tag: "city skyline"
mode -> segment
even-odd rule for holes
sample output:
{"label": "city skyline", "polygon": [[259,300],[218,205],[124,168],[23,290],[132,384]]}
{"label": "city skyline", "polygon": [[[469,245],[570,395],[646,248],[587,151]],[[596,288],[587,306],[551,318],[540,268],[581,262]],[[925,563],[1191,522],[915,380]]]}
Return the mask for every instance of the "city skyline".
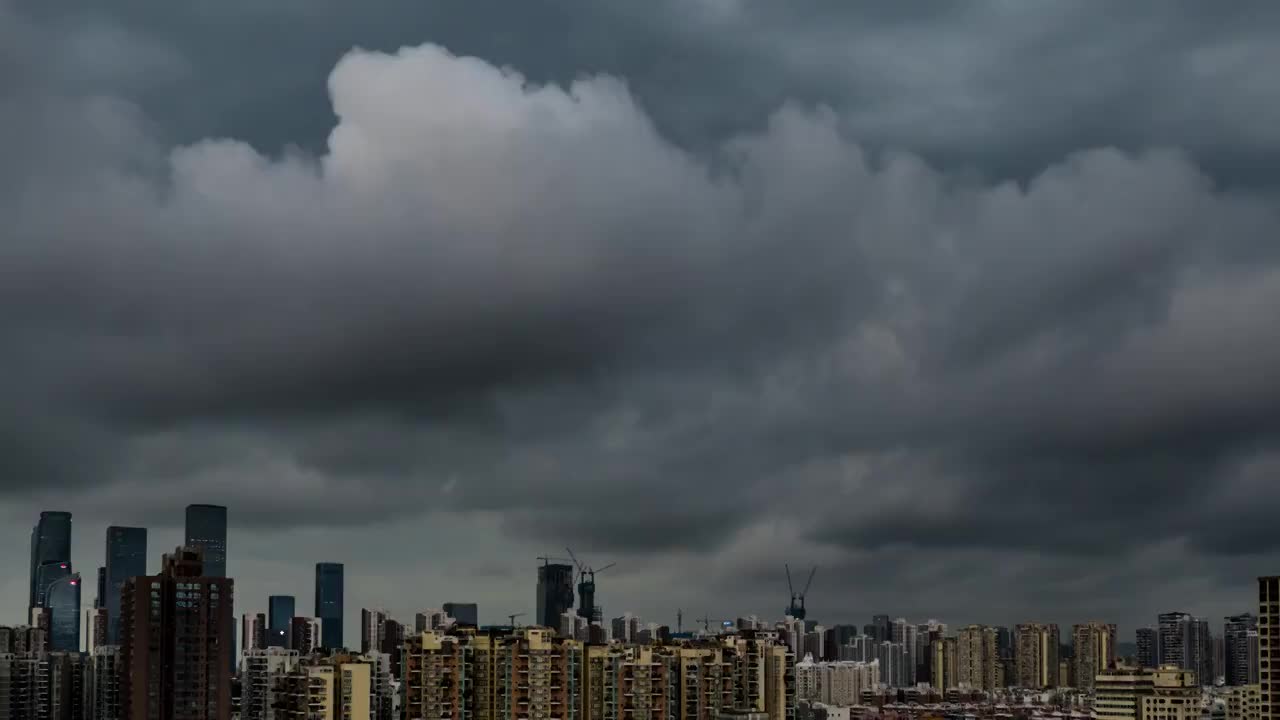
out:
{"label": "city skyline", "polygon": [[1280,332],[1280,101],[1270,69],[1280,64],[1280,4],[1267,0],[1227,2],[747,2],[743,0],[191,3],[0,0],[0,358],[0,568],[0,615],[20,622],[31,603],[29,530],[42,509],[75,513],[69,568],[92,587],[107,526],[147,527],[150,564],[183,541],[183,508],[192,501],[230,507],[226,573],[237,581],[236,614],[267,611],[268,595],[290,595],[309,613],[316,562],[344,564],[344,639],[355,636],[360,607],[383,607],[402,618],[449,601],[477,602],[483,622],[534,612],[535,558],[573,551],[595,568],[602,617],[780,616],[790,597],[782,567],[820,568],[805,602],[810,617],[827,623],[885,614],[957,624],[1115,622],[1125,642],[1162,612],[1187,611],[1220,628],[1224,617],[1248,611],[1254,577],[1280,569]]}

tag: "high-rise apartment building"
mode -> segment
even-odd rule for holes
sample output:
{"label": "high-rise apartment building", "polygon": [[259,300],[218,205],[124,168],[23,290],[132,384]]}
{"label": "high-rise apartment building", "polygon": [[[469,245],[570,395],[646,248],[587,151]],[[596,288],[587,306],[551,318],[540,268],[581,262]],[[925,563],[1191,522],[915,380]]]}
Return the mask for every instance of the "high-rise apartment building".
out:
{"label": "high-rise apartment building", "polygon": [[1226,715],[1225,720],[1259,720],[1260,716],[1261,696],[1259,685],[1255,684],[1234,686],[1226,696]]}
{"label": "high-rise apartment building", "polygon": [[1116,665],[1116,641],[1117,629],[1115,624],[1095,622],[1074,625],[1073,632],[1072,685],[1086,691],[1093,690],[1096,676]]}
{"label": "high-rise apartment building", "polygon": [[427,630],[443,630],[452,625],[452,619],[441,609],[430,609],[415,614],[415,633],[420,633]]}
{"label": "high-rise apartment building", "polygon": [[1248,613],[1226,617],[1224,621],[1224,634],[1223,638],[1224,652],[1224,673],[1226,686],[1238,686],[1251,684],[1250,668],[1256,665],[1256,659],[1251,657],[1250,632],[1257,630],[1257,617]]}
{"label": "high-rise apartment building", "polygon": [[252,650],[267,648],[267,618],[265,613],[247,613],[242,616],[240,644],[242,656]]}
{"label": "high-rise apartment building", "polygon": [[1159,634],[1157,629],[1152,627],[1137,628],[1136,635],[1136,661],[1139,666],[1145,668],[1156,668],[1160,664],[1159,649]]}
{"label": "high-rise apartment building", "polygon": [[327,649],[343,649],[344,597],[344,566],[340,563],[325,562],[315,564],[315,616],[321,620],[321,646]]}
{"label": "high-rise apartment building", "polygon": [[1172,612],[1159,615],[1160,653],[1160,666],[1175,666],[1195,673],[1198,681],[1205,685],[1213,684],[1215,672],[1213,666],[1212,639],[1207,621],[1202,618],[1197,618],[1183,612]]}
{"label": "high-rise apartment building", "polygon": [[361,608],[361,642],[360,649],[361,653],[367,653],[371,651],[377,651],[381,649],[381,643],[380,639],[383,635],[383,624],[390,619],[390,615],[385,610],[377,609]]}
{"label": "high-rise apartment building", "polygon": [[90,656],[91,672],[91,685],[89,695],[90,714],[85,720],[124,720],[120,689],[121,677],[121,647],[110,645],[103,645],[94,649]]}
{"label": "high-rise apartment building", "polygon": [[958,686],[958,646],[957,639],[953,637],[938,637],[932,642],[930,668],[931,672],[930,683],[936,689],[942,692]]}
{"label": "high-rise apartment building", "polygon": [[1260,703],[1260,720],[1276,720],[1280,715],[1280,576],[1263,576],[1258,579],[1259,592],[1258,631]]}
{"label": "high-rise apartment building", "polygon": [[1152,690],[1150,695],[1142,698],[1140,720],[1200,720],[1202,711],[1201,704],[1202,691],[1198,679],[1193,671],[1166,666],[1152,672]]}
{"label": "high-rise apartment building", "polygon": [[107,610],[107,643],[114,645],[119,644],[119,625],[121,593],[127,578],[147,575],[147,528],[112,526],[106,529],[105,565],[103,569],[102,606]]}
{"label": "high-rise apartment building", "polygon": [[998,647],[998,635],[995,628],[981,625],[970,625],[959,630],[956,640],[956,681],[958,686],[991,691],[999,687],[1001,674]]}
{"label": "high-rise apartment building", "polygon": [[339,654],[308,664],[300,664],[280,678],[275,687],[275,720],[372,720],[374,692],[370,663],[346,654]]}
{"label": "high-rise apartment building", "polygon": [[880,683],[878,661],[866,662],[840,661],[832,662],[814,662],[806,659],[795,666],[796,699],[847,707],[861,704],[862,691],[876,690]]}
{"label": "high-rise apartment building", "polygon": [[303,656],[313,653],[321,647],[322,626],[319,618],[294,616],[291,623],[289,648],[297,651]]}
{"label": "high-rise apartment building", "polygon": [[474,603],[446,602],[443,606],[444,612],[458,623],[466,625],[478,626],[478,605]]}
{"label": "high-rise apartment building", "polygon": [[44,604],[49,620],[49,647],[52,651],[78,653],[80,649],[80,636],[81,616],[80,612],[81,594],[81,579],[79,574],[70,574],[57,579],[47,588]]}
{"label": "high-rise apartment building", "polygon": [[[41,601],[47,589],[47,585],[58,578],[70,573],[72,517],[70,512],[52,511],[41,512],[38,523],[33,527],[31,537],[31,548],[29,608],[42,607]],[[46,566],[65,566],[60,568],[63,572],[41,570]]]}
{"label": "high-rise apartment building", "polygon": [[1141,720],[1142,699],[1153,694],[1153,668],[1116,668],[1106,670],[1095,677],[1095,693],[1094,710],[1097,720]]}
{"label": "high-rise apartment building", "polygon": [[129,578],[122,592],[121,701],[125,717],[131,720],[229,720],[231,713],[231,668],[234,663],[231,607],[233,580],[204,575],[200,548],[182,547],[163,557],[160,575]]}
{"label": "high-rise apartment building", "polygon": [[289,647],[292,623],[296,607],[294,596],[273,595],[268,597],[268,615],[267,646],[272,647]]}
{"label": "high-rise apartment building", "polygon": [[1015,662],[1016,684],[1020,687],[1030,689],[1058,688],[1060,667],[1059,648],[1059,630],[1057,624],[1027,623],[1017,625],[1015,637]]}
{"label": "high-rise apartment building", "polygon": [[539,567],[537,576],[536,621],[538,625],[549,628],[559,628],[562,614],[574,607],[574,591],[573,587],[574,569],[570,565],[550,563],[545,563]]}
{"label": "high-rise apartment building", "polygon": [[241,720],[274,720],[275,716],[273,705],[279,699],[275,696],[277,683],[299,664],[299,653],[295,650],[278,647],[269,647],[264,649],[251,649],[244,652],[241,676]]}

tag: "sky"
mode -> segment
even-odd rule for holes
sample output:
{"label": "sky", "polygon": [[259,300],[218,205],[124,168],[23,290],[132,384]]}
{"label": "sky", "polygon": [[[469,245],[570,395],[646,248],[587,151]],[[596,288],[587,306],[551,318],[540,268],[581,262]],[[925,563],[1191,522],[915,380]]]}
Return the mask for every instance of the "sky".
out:
{"label": "sky", "polygon": [[42,509],[74,513],[74,566],[93,577],[108,524],[148,526],[150,566],[180,542],[185,504],[227,504],[237,612],[265,612],[268,594],[296,594],[301,613],[311,609],[314,562],[346,563],[346,637],[358,638],[360,607],[383,607],[402,619],[452,600],[479,602],[482,623],[533,610],[536,556],[575,553],[591,564],[619,563],[597,580],[605,616],[779,618],[788,598],[783,566],[819,567],[808,601],[811,619],[865,623],[873,613],[953,623],[1116,621],[1125,640],[1160,611],[1183,610],[1212,618],[1252,610],[1256,575],[1280,573],[1280,91],[1280,5],[1268,0],[769,2],[762,0],[467,0],[199,0],[181,3],[0,0],[0,563],[0,623],[24,620],[29,532]]}

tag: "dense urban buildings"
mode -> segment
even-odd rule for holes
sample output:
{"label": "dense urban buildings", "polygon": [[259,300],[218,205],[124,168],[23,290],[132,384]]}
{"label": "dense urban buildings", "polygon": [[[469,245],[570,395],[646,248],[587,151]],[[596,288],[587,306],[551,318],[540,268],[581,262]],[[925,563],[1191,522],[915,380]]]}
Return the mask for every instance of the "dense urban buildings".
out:
{"label": "dense urban buildings", "polygon": [[160,575],[129,578],[122,593],[121,628],[121,704],[126,718],[165,720],[229,720],[231,713],[231,668],[234,662],[231,632],[233,580],[204,574],[201,548],[179,547],[170,555],[164,555]]}
{"label": "dense urban buildings", "polygon": [[64,652],[78,652],[80,648],[80,628],[81,580],[79,574],[70,574],[56,579],[48,587],[45,593],[44,606],[48,619],[48,640],[50,650]]}
{"label": "dense urban buildings", "polygon": [[1257,683],[1257,665],[1253,660],[1252,645],[1256,644],[1257,617],[1248,613],[1226,617],[1224,621],[1223,643],[1224,647],[1224,675],[1225,683],[1230,686],[1236,686]]}
{"label": "dense urban buildings", "polygon": [[970,625],[959,630],[956,642],[956,682],[958,686],[993,691],[1004,683],[998,650],[998,638],[995,628],[981,625]]}
{"label": "dense urban buildings", "polygon": [[1015,663],[1016,681],[1019,687],[1034,689],[1058,687],[1059,683],[1060,662],[1059,657],[1059,630],[1056,624],[1029,623],[1017,625],[1015,636]]}
{"label": "dense urban buildings", "polygon": [[314,604],[315,616],[321,621],[321,646],[327,649],[343,649],[344,595],[344,567],[341,563],[323,562],[315,565],[315,591]]}
{"label": "dense urban buildings", "polygon": [[1096,677],[1106,670],[1114,667],[1116,663],[1116,655],[1117,629],[1115,624],[1096,622],[1084,623],[1073,626],[1073,686],[1087,691],[1093,690]]}
{"label": "dense urban buildings", "polygon": [[106,610],[107,620],[106,643],[114,645],[119,643],[119,625],[121,593],[127,578],[147,575],[147,529],[138,527],[111,526],[106,529],[105,565],[102,569],[101,605]]}
{"label": "dense urban buildings", "polygon": [[1140,667],[1151,668],[1157,667],[1159,663],[1159,634],[1157,629],[1153,627],[1144,627],[1136,629],[1136,662]]}
{"label": "dense urban buildings", "polygon": [[72,519],[71,512],[47,511],[41,513],[39,520],[32,530],[31,542],[30,590],[29,608],[42,607],[41,602],[48,585],[59,577],[70,574]]}
{"label": "dense urban buildings", "polygon": [[460,624],[478,626],[478,605],[475,603],[467,603],[447,602],[443,604],[443,609],[446,614]]}

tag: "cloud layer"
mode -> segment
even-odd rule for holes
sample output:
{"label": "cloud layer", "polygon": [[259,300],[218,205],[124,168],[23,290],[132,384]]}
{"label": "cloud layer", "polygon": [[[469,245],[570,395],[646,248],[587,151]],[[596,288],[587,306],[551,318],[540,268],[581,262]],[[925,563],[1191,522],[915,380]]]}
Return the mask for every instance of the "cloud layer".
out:
{"label": "cloud layer", "polygon": [[[111,23],[0,4],[0,45],[11,60],[0,100],[1,323],[6,370],[0,377],[0,476],[16,549],[35,510],[71,508],[86,528],[127,522],[166,527],[186,501],[225,501],[245,541],[242,592],[250,605],[316,559],[342,559],[359,568],[355,600],[409,612],[452,591],[522,610],[535,554],[567,544],[627,559],[613,601],[656,616],[680,606],[777,615],[780,562],[822,562],[822,617],[841,621],[879,610],[1001,622],[1105,616],[1132,625],[1170,602],[1212,615],[1247,607],[1250,576],[1274,570],[1280,550],[1268,521],[1280,507],[1275,481],[1280,342],[1272,319],[1280,305],[1280,220],[1273,186],[1226,166],[1239,152],[1276,153],[1270,106],[1243,65],[1267,52],[1257,31],[1224,40],[1243,19],[1220,17],[1183,57],[1189,95],[1215,106],[1216,126],[1145,78],[1151,120],[1085,128],[1084,140],[1040,161],[1069,137],[1050,122],[1056,102],[1101,124],[1113,100],[1130,102],[1137,69],[1116,73],[1110,96],[1073,84],[1039,104],[1043,84],[1002,62],[1054,23],[1084,23],[1071,12],[1005,11],[988,58],[968,24],[993,17],[879,18],[881,32],[850,50],[855,83],[814,55],[845,36],[790,25],[751,4],[709,3],[688,20],[730,29],[761,22],[756,57],[784,58],[767,114],[715,134],[689,131],[646,79],[588,72],[552,82],[432,43],[346,53],[328,75],[329,128],[323,140],[265,148],[261,138],[174,139],[185,126],[131,72],[162,84],[201,73],[202,48],[166,48],[125,4]],[[64,33],[91,58],[103,49],[120,63],[40,62],[40,41]],[[916,68],[894,52],[895,42],[950,37]],[[874,93],[877,61],[896,67],[893,98]],[[1152,22],[1153,39],[1186,27],[1177,15]],[[92,533],[77,540],[88,566],[102,551]],[[796,77],[842,89],[815,98]],[[643,28],[680,47],[678,27]],[[589,20],[603,22],[624,9],[607,2]],[[1006,96],[969,97],[985,81]],[[425,592],[398,561],[435,583]],[[675,599],[662,588],[704,583]],[[1048,46],[1060,66],[1081,58]],[[993,160],[977,174],[963,156]],[[268,97],[263,124],[281,121]]]}

